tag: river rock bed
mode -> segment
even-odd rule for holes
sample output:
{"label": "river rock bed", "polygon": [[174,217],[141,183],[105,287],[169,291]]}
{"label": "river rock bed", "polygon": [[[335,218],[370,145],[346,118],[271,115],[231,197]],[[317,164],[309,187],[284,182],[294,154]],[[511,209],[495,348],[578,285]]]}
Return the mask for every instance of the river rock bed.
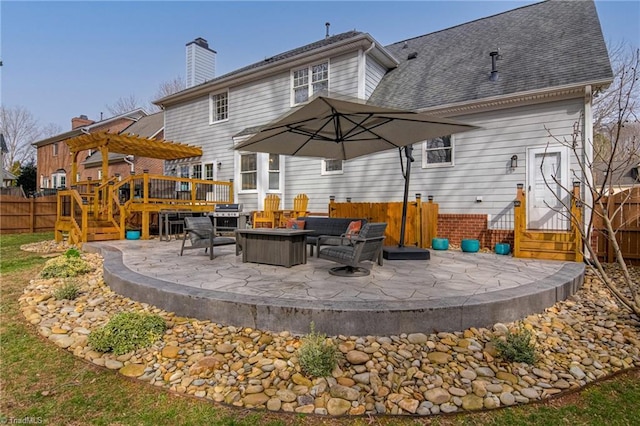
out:
{"label": "river rock bed", "polygon": [[[183,318],[149,305],[131,300],[114,293],[103,281],[101,256],[84,252],[81,256],[95,267],[94,271],[81,277],[61,279],[33,279],[20,298],[20,306],[25,319],[51,342],[92,363],[176,392],[241,407],[325,415],[398,414],[424,415],[509,406],[547,398],[625,369],[640,366],[640,320],[618,305],[592,271],[587,270],[584,286],[576,294],[538,314],[525,317],[520,323],[535,334],[537,360],[534,365],[505,362],[499,358],[491,340],[517,328],[517,323],[497,324],[490,328],[473,328],[454,333],[416,333],[393,336],[331,336],[342,357],[330,377],[312,379],[303,374],[297,359],[300,337],[285,331],[277,332],[235,327],[189,318]],[[168,327],[162,339],[151,346],[120,356],[94,351],[87,344],[89,332],[107,323],[114,314],[125,311],[149,312],[163,316]],[[80,288],[80,295],[74,300],[55,300],[53,290],[72,279]],[[61,252],[52,243],[38,251],[33,245],[24,248],[42,253]],[[640,268],[633,268],[632,273],[638,283]]]}

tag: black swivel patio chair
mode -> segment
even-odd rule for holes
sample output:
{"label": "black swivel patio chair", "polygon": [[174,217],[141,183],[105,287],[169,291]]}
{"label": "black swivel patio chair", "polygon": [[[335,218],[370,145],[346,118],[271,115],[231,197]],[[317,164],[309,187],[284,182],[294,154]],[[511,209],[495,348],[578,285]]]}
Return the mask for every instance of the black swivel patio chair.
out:
{"label": "black swivel patio chair", "polygon": [[[234,238],[218,236],[215,235],[215,229],[209,217],[187,217],[184,218],[185,225],[184,230],[184,235],[180,252],[181,257],[185,249],[191,249],[204,248],[206,253],[209,249],[209,258],[212,260],[214,256],[213,250],[214,246],[231,245],[236,243]],[[190,242],[191,246],[184,246],[188,238]]]}
{"label": "black swivel patio chair", "polygon": [[367,223],[362,228],[358,235],[351,237],[343,237],[342,245],[328,246],[322,247],[318,253],[318,257],[324,259],[345,265],[341,267],[336,267],[329,270],[330,274],[338,276],[353,277],[366,276],[370,274],[370,270],[360,264],[366,261],[377,262],[382,267],[382,248],[385,237],[386,223]]}

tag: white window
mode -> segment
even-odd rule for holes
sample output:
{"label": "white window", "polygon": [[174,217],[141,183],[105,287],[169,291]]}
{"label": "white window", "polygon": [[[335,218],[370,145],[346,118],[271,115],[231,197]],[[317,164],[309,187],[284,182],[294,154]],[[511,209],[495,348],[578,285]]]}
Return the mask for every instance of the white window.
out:
{"label": "white window", "polygon": [[53,146],[53,156],[57,156],[59,151],[58,143],[54,143]]}
{"label": "white window", "polygon": [[214,166],[212,163],[209,163],[205,164],[205,172],[204,179],[207,180],[214,180]]}
{"label": "white window", "polygon": [[223,93],[211,94],[210,97],[210,123],[214,123],[227,120],[228,118],[228,92],[221,92]]}
{"label": "white window", "polygon": [[312,65],[311,66],[292,71],[293,104],[295,105],[306,102],[309,98],[312,95],[329,89],[329,62],[324,62],[324,63]]}
{"label": "white window", "polygon": [[323,159],[322,164],[321,175],[343,174],[343,161],[338,159]]}
{"label": "white window", "polygon": [[241,185],[241,191],[253,190],[257,190],[257,154],[255,153],[240,154],[240,163]]}
{"label": "white window", "polygon": [[239,169],[238,180],[240,183],[238,191],[252,193],[256,192],[260,193],[279,192],[283,184],[283,170],[281,169],[282,161],[281,155],[264,153],[239,153]]}
{"label": "white window", "polygon": [[269,174],[268,183],[268,190],[279,190],[280,186],[280,156],[276,154],[269,154],[268,165],[268,176]]}
{"label": "white window", "polygon": [[422,167],[435,167],[452,166],[454,162],[453,150],[454,146],[454,139],[452,135],[449,135],[428,140],[423,143],[424,149],[423,162]]}
{"label": "white window", "polygon": [[100,180],[102,179],[102,170],[98,170],[97,173],[97,179]]}
{"label": "white window", "polygon": [[195,179],[202,179],[202,165],[200,164],[194,164],[192,168],[192,178]]}
{"label": "white window", "polygon": [[[180,168],[180,177],[183,178],[189,178],[189,165],[181,165]],[[180,190],[183,191],[187,191],[190,189],[189,186],[189,182],[181,181],[180,184]]]}
{"label": "white window", "polygon": [[62,188],[66,187],[66,174],[62,169],[51,175],[52,187],[53,188]]}

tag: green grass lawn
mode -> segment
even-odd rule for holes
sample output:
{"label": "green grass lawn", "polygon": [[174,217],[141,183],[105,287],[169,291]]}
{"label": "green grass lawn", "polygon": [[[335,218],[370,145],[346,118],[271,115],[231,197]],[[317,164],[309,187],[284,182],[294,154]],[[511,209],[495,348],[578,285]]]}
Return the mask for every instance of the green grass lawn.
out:
{"label": "green grass lawn", "polygon": [[228,425],[233,426],[252,425],[331,425],[335,424],[380,425],[601,425],[635,425],[640,421],[640,372],[636,370],[588,387],[587,389],[542,403],[465,415],[420,418],[414,417],[334,418],[248,410],[225,406],[172,393],[95,366],[77,358],[39,336],[34,327],[27,323],[19,310],[18,299],[24,287],[41,269],[46,259],[35,253],[24,252],[19,249],[22,244],[54,238],[52,233],[0,235],[0,271],[2,276],[0,308],[0,423],[38,423],[54,425]]}

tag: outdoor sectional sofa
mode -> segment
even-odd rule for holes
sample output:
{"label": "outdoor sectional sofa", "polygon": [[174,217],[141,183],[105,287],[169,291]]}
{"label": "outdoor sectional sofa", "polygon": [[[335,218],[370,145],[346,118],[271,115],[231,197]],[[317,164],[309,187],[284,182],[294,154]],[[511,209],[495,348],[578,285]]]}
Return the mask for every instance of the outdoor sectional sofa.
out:
{"label": "outdoor sectional sofa", "polygon": [[[366,224],[367,220],[363,218],[338,218],[324,217],[308,216],[306,217],[299,217],[298,220],[306,222],[305,223],[304,229],[315,231],[307,235],[307,244],[310,248],[310,255],[313,256],[314,252],[314,248],[318,243],[318,237],[323,236],[330,236],[339,237],[345,233],[349,225],[353,221],[361,221],[362,225]],[[327,244],[331,245],[332,243],[323,238],[323,244]],[[340,244],[337,238],[335,244]]]}

